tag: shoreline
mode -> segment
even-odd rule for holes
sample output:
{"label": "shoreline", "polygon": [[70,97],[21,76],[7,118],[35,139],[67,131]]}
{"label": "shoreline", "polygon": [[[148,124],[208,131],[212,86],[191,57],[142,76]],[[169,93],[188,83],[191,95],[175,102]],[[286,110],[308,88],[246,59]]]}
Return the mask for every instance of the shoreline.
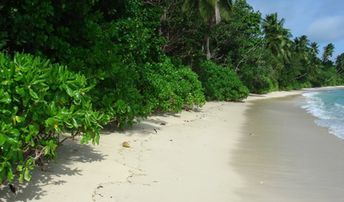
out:
{"label": "shoreline", "polygon": [[[242,138],[246,136],[245,125],[248,118],[246,113],[257,100],[301,95],[305,90],[295,91],[274,92],[264,95],[251,95],[242,103],[208,102],[199,112],[185,111],[178,114],[155,116],[150,117],[130,129],[123,132],[104,132],[100,140],[100,145],[95,146],[89,145],[81,145],[74,141],[67,142],[59,150],[57,159],[49,164],[46,171],[35,170],[31,183],[15,196],[1,189],[0,196],[4,195],[4,201],[29,201],[33,200],[50,201],[58,201],[62,200],[75,201],[157,201],[164,197],[166,201],[240,201],[241,195],[236,191],[246,187],[245,178],[239,173],[233,164],[233,159],[237,150],[242,142]],[[124,141],[129,142],[130,148],[121,147]]]}
{"label": "shoreline", "polygon": [[344,164],[342,160],[344,153],[344,148],[343,141],[335,136],[329,133],[328,128],[318,126],[314,122],[316,118],[299,107],[306,101],[303,97],[290,97],[285,98],[256,101],[254,106],[247,111],[248,118],[245,125],[246,133],[251,133],[252,135],[243,136],[241,140],[233,161],[234,166],[245,180],[246,184],[243,188],[236,190],[241,197],[242,201],[272,202],[277,201],[285,202],[292,201],[303,202],[342,201],[344,197]]}

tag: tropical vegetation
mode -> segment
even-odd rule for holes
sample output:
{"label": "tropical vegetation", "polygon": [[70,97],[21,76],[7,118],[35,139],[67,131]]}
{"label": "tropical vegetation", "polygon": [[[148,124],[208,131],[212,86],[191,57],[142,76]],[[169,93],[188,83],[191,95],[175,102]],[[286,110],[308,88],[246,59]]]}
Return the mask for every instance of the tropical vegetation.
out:
{"label": "tropical vegetation", "polygon": [[284,19],[279,19],[277,12],[263,17],[260,12],[256,11],[244,0],[103,0],[56,1],[50,0],[13,0],[0,2],[0,175],[0,184],[17,180],[21,182],[31,180],[30,171],[43,160],[54,157],[58,146],[66,139],[81,136],[82,143],[92,142],[98,144],[101,128],[108,124],[117,128],[125,128],[156,112],[175,112],[202,106],[206,100],[225,101],[241,101],[250,93],[264,93],[276,90],[287,90],[330,85],[339,85],[344,83],[344,54],[339,55],[333,62],[334,44],[330,43],[324,48],[323,55],[319,57],[319,44],[310,41],[306,35],[293,37],[289,29],[284,26]]}

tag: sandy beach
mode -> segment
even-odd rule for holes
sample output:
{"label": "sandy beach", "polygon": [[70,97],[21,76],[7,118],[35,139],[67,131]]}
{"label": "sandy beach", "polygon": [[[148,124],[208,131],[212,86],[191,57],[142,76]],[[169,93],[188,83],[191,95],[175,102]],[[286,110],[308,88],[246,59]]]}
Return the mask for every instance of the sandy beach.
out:
{"label": "sandy beach", "polygon": [[233,164],[237,171],[244,178],[245,186],[238,190],[241,201],[277,202],[321,202],[325,201],[338,202],[344,201],[344,163],[343,159],[344,149],[344,141],[329,133],[327,128],[317,126],[314,122],[314,118],[303,110],[299,110],[305,101],[303,97],[299,96],[290,96],[292,97],[272,99],[260,101],[254,101],[254,106],[246,111],[247,117],[246,123],[244,129],[247,135],[242,137],[234,158]]}
{"label": "sandy beach", "polygon": [[[151,117],[130,129],[123,132],[105,131],[101,138],[100,146],[82,145],[72,141],[66,143],[61,147],[56,160],[51,162],[45,170],[35,170],[32,181],[15,196],[5,188],[0,193],[0,198],[4,201],[115,201],[123,202],[151,201],[179,201],[183,202],[198,201],[202,202],[215,201],[219,202],[240,201],[343,201],[344,197],[344,165],[343,161],[344,145],[339,139],[328,134],[327,129],[316,126],[312,117],[301,109],[297,103],[302,102],[301,91],[277,92],[266,95],[252,95],[243,103],[208,102],[200,111],[185,111],[179,114],[173,114]],[[129,148],[123,147],[122,142],[128,142]],[[277,130],[280,135],[275,135]]]}

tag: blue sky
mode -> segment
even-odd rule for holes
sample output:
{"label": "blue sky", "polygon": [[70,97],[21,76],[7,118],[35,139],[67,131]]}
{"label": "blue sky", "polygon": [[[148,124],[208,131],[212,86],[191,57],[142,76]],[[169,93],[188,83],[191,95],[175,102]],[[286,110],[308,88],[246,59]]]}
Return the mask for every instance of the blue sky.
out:
{"label": "blue sky", "polygon": [[259,10],[264,18],[266,14],[277,12],[280,18],[285,18],[285,27],[290,29],[294,37],[300,36],[304,34],[308,36],[311,41],[319,42],[321,52],[325,45],[331,42],[335,44],[335,52],[334,57],[344,52],[344,0],[247,0],[248,3],[253,6],[254,10]]}

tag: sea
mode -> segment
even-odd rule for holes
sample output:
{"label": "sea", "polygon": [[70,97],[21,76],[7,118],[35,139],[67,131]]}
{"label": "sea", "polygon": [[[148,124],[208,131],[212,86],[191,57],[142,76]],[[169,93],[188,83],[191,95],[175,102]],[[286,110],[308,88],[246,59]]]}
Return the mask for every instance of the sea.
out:
{"label": "sea", "polygon": [[328,128],[330,133],[338,137],[339,138],[344,139],[344,89],[334,89],[330,90],[312,91],[306,92],[302,95],[306,98],[305,104],[301,107],[309,113],[316,117],[315,123],[320,126]]}

